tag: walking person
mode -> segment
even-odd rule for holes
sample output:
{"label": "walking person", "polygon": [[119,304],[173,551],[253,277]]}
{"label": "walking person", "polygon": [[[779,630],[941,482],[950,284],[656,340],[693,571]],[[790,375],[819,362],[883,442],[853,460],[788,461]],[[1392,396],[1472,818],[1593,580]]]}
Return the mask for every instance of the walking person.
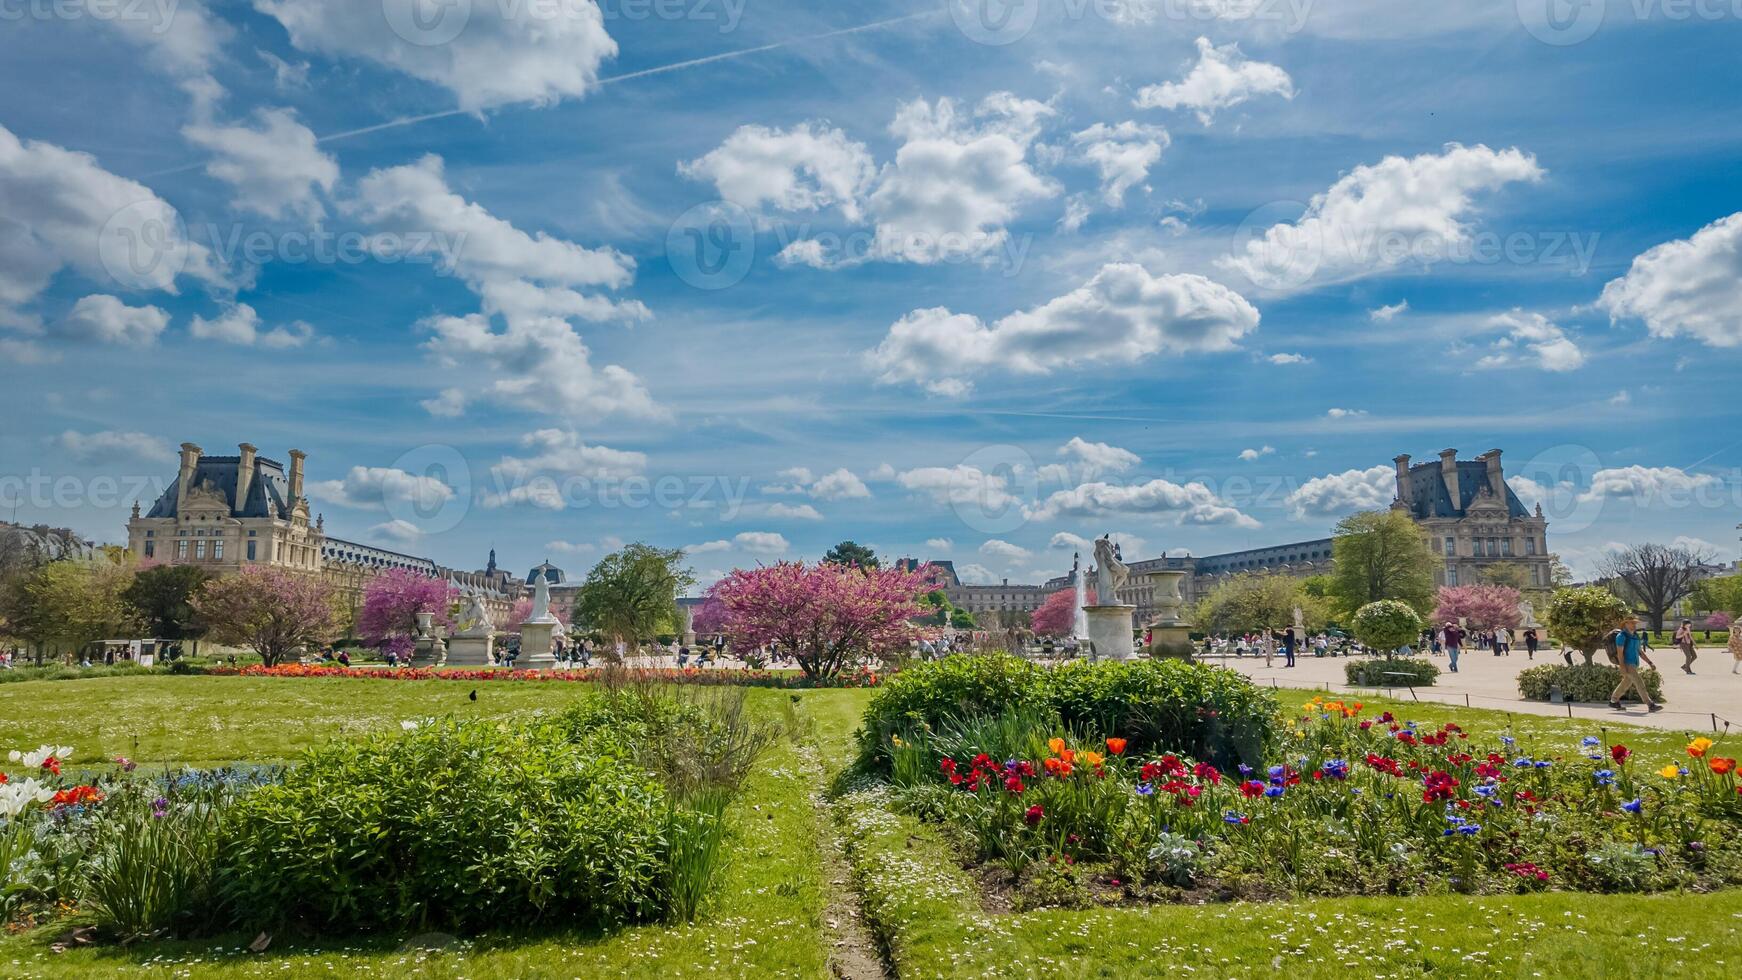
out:
{"label": "walking person", "polygon": [[1459,660],[1462,642],[1465,635],[1464,631],[1454,622],[1446,622],[1442,631],[1444,644],[1449,663],[1450,672],[1459,672]]}
{"label": "walking person", "polygon": [[1734,659],[1732,673],[1736,674],[1742,667],[1742,629],[1738,629],[1733,623],[1729,630],[1727,646]]}
{"label": "walking person", "polygon": [[1621,698],[1631,691],[1646,705],[1648,712],[1660,711],[1662,707],[1651,699],[1638,669],[1641,661],[1656,670],[1655,664],[1646,652],[1645,636],[1638,630],[1639,619],[1635,616],[1628,616],[1623,621],[1623,625],[1614,638],[1619,651],[1621,679],[1611,696],[1609,703],[1612,709],[1623,710]]}
{"label": "walking person", "polygon": [[1267,629],[1262,632],[1259,640],[1266,667],[1271,668],[1276,645],[1272,631]]}
{"label": "walking person", "polygon": [[1296,664],[1295,660],[1298,641],[1294,627],[1290,626],[1283,631],[1283,649],[1285,657],[1285,668],[1294,668]]}
{"label": "walking person", "polygon": [[1510,629],[1503,625],[1495,629],[1494,636],[1495,656],[1510,656],[1512,637]]}
{"label": "walking person", "polygon": [[1697,657],[1697,651],[1693,636],[1691,619],[1684,618],[1675,633],[1674,639],[1684,656],[1684,662],[1682,668],[1686,674],[1690,675],[1694,674],[1692,667]]}
{"label": "walking person", "polygon": [[1539,645],[1539,638],[1537,632],[1534,628],[1527,628],[1524,633],[1524,640],[1527,650],[1527,655],[1529,659],[1533,661]]}

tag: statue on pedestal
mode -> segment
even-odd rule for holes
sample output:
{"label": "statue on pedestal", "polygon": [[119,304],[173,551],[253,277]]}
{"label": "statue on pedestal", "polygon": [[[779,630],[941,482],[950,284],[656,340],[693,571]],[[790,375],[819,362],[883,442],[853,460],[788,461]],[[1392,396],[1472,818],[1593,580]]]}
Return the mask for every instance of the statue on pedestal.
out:
{"label": "statue on pedestal", "polygon": [[1094,546],[1097,599],[1100,605],[1120,605],[1117,593],[1129,580],[1129,569],[1120,559],[1117,548],[1108,535],[1094,541]]}

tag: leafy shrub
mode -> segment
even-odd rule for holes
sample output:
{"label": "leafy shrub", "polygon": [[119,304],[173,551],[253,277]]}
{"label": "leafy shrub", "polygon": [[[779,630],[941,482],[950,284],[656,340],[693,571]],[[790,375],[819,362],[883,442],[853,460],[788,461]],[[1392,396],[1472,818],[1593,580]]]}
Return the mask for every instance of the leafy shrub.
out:
{"label": "leafy shrub", "polygon": [[918,665],[888,681],[870,701],[860,733],[861,762],[887,772],[891,761],[892,738],[942,728],[947,721],[1005,714],[1056,713],[1060,725],[1085,734],[1127,738],[1133,751],[1181,751],[1228,766],[1259,760],[1273,732],[1277,701],[1234,670],[1173,660],[1141,660],[1093,663],[1079,660],[1049,670],[1008,654],[951,658]]}
{"label": "leafy shrub", "polygon": [[1261,759],[1271,737],[1278,708],[1275,698],[1238,672],[1225,668],[1168,659],[1094,663],[1077,660],[1047,672],[1052,704],[1067,727],[1087,733],[1127,738],[1132,752],[1180,751],[1230,768],[1242,762],[1254,764]]}
{"label": "leafy shrub", "polygon": [[1410,657],[1383,657],[1350,661],[1345,664],[1346,682],[1351,685],[1380,687],[1401,686],[1421,687],[1434,685],[1441,670],[1434,664],[1426,660]]}
{"label": "leafy shrub", "polygon": [[659,919],[670,905],[667,853],[671,805],[656,776],[616,755],[568,741],[560,727],[547,725],[513,727],[486,721],[427,723],[399,736],[334,743],[308,751],[280,785],[265,787],[236,806],[227,854],[236,906],[248,926],[289,919],[337,931],[416,928],[468,930],[556,921],[592,926]]}
{"label": "leafy shrub", "polygon": [[1412,606],[1402,601],[1386,599],[1366,604],[1355,612],[1352,622],[1353,634],[1368,648],[1380,651],[1391,651],[1415,641],[1419,636],[1423,627],[1420,616]]}
{"label": "leafy shrub", "polygon": [[154,784],[138,783],[112,794],[102,806],[102,830],[95,838],[86,870],[82,907],[104,931],[126,941],[165,934],[198,931],[209,925],[217,912],[217,870],[219,865],[221,820],[229,799],[208,789],[163,796]]}
{"label": "leafy shrub", "polygon": [[[1518,675],[1518,683],[1521,696],[1526,700],[1549,701],[1552,686],[1558,685],[1565,699],[1576,702],[1605,702],[1619,683],[1621,674],[1618,668],[1604,664],[1581,664],[1573,667],[1557,664],[1548,664],[1527,669]],[[1653,668],[1639,672],[1653,700],[1660,702],[1664,700],[1661,675]]]}

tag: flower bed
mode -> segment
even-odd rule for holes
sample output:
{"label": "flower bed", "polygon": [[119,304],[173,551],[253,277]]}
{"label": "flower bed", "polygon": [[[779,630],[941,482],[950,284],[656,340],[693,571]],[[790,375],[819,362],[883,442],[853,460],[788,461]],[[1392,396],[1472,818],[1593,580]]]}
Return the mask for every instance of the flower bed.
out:
{"label": "flower bed", "polygon": [[241,667],[211,667],[204,671],[207,675],[222,676],[306,678],[345,678],[406,681],[433,680],[480,682],[553,682],[596,683],[609,674],[630,683],[757,687],[781,689],[858,688],[876,687],[880,682],[879,674],[866,670],[824,681],[814,681],[797,672],[684,668],[604,668],[533,670],[438,668],[364,668],[331,666],[323,664],[284,664],[268,667],[259,664]]}
{"label": "flower bed", "polygon": [[1086,740],[1037,728],[1019,712],[961,722],[923,740],[893,738],[895,798],[905,810],[950,828],[990,882],[1014,891],[1019,907],[1113,901],[1438,892],[1489,894],[1547,889],[1632,892],[1742,885],[1742,793],[1735,760],[1709,739],[1694,739],[1678,759],[1637,759],[1625,745],[1594,736],[1570,746],[1522,746],[1506,736],[1476,739],[1453,723],[1430,731],[1386,714],[1367,719],[1360,704],[1315,699],[1284,735],[1282,748],[1263,765],[1223,768],[1172,753],[1138,753],[1122,738]]}

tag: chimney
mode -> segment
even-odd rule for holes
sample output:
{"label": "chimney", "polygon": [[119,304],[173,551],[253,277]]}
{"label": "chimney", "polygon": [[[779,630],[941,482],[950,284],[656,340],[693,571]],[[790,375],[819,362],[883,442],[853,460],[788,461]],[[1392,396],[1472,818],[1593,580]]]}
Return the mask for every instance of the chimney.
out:
{"label": "chimney", "polygon": [[302,450],[292,449],[288,452],[290,457],[289,486],[289,499],[287,503],[293,508],[303,495],[303,465],[307,455]]}
{"label": "chimney", "polygon": [[1500,499],[1504,500],[1506,495],[1506,486],[1504,481],[1502,465],[1502,449],[1493,449],[1481,457],[1486,465],[1486,472],[1488,483],[1493,493]]}
{"label": "chimney", "polygon": [[1456,457],[1457,449],[1444,449],[1439,454],[1441,466],[1442,481],[1449,499],[1451,508],[1455,511],[1462,512],[1462,506]]}
{"label": "chimney", "polygon": [[1401,454],[1394,458],[1394,462],[1396,469],[1396,498],[1405,505],[1413,506],[1409,469],[1411,458],[1408,454]]}
{"label": "chimney", "polygon": [[181,514],[194,477],[195,470],[203,451],[200,447],[190,442],[184,442],[181,446],[177,493],[177,515]]}
{"label": "chimney", "polygon": [[233,509],[233,514],[240,515],[245,510],[254,475],[257,447],[245,442],[239,444],[240,456]]}

